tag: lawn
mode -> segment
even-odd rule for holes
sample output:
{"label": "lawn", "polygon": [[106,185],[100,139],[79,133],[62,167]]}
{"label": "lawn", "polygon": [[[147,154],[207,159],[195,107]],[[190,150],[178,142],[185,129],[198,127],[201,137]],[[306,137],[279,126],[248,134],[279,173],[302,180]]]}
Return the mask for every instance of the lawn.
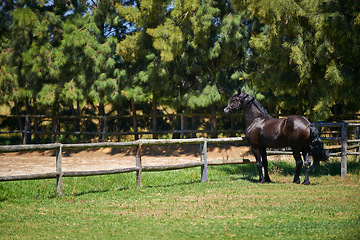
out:
{"label": "lawn", "polygon": [[229,166],[218,166],[209,168],[209,182],[200,182],[200,168],[143,174],[143,188],[136,188],[135,173],[114,175],[64,179],[64,195],[62,199],[56,198],[55,180],[47,180],[8,182],[0,182],[0,239],[136,239],[140,237],[144,239],[260,239],[358,239],[360,235],[360,191],[359,163],[354,160],[350,161],[348,168],[349,173],[344,179],[340,178],[340,163],[334,160],[313,171],[310,179],[312,184],[308,186],[292,184],[294,162],[276,161],[270,164],[271,176],[274,183],[266,184],[256,184],[257,174],[255,165]]}

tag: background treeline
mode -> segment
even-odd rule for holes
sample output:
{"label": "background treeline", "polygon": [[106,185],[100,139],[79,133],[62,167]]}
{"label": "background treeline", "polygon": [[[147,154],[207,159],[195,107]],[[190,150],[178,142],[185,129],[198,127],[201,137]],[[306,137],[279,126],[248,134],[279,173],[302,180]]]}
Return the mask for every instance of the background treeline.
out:
{"label": "background treeline", "polygon": [[353,113],[359,111],[360,105],[358,98],[360,91],[360,2],[343,0],[299,0],[293,1],[245,0],[241,1],[211,0],[126,0],[122,1],[96,0],[79,1],[71,0],[4,0],[0,5],[0,63],[0,105],[8,105],[12,114],[73,115],[109,115],[179,113],[221,113],[230,96],[234,94],[239,86],[257,97],[271,114],[305,114],[312,120],[325,120],[334,114]]}

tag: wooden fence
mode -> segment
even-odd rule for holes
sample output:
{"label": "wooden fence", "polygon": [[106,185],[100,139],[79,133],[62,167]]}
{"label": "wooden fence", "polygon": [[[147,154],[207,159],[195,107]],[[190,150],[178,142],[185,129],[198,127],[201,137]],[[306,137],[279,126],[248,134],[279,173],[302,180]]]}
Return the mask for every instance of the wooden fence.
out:
{"label": "wooden fence", "polygon": [[[237,126],[234,119],[242,114],[234,114],[230,117],[225,114],[190,114],[183,113],[179,114],[153,115],[132,115],[110,116],[57,116],[35,115],[0,115],[0,119],[11,119],[12,124],[17,123],[18,129],[0,131],[0,135],[9,134],[22,134],[21,144],[27,144],[32,136],[48,135],[52,136],[52,142],[56,142],[57,136],[71,135],[76,136],[84,136],[88,140],[96,137],[101,141],[106,141],[108,137],[113,137],[134,136],[135,140],[139,139],[139,135],[151,135],[155,138],[160,135],[177,134],[179,138],[184,139],[186,134],[190,135],[194,138],[198,137],[197,134],[211,134],[212,137],[220,133],[235,136],[242,127]],[[217,126],[219,122],[227,122],[227,128],[220,128]],[[160,121],[156,127],[149,122]],[[126,125],[126,127],[119,127],[119,125]],[[46,126],[42,125],[41,122],[45,122]]]}
{"label": "wooden fence", "polygon": [[[179,114],[153,115],[97,116],[56,116],[34,115],[0,115],[0,122],[9,121],[14,125],[14,121],[18,123],[18,129],[0,131],[0,135],[7,134],[22,134],[21,144],[25,144],[30,143],[31,136],[35,136],[35,144],[40,135],[46,135],[51,136],[51,142],[56,142],[58,136],[86,136],[82,140],[87,142],[96,138],[100,141],[113,141],[117,138],[118,142],[122,136],[134,136],[135,140],[139,139],[139,135],[151,135],[155,139],[160,135],[177,134],[177,138],[183,138],[191,136],[192,138],[210,136],[213,138],[219,135],[232,137],[239,136],[244,128],[242,121],[235,121],[236,118],[242,116],[241,114],[232,114],[230,117],[225,114],[207,114],[183,113]],[[315,125],[325,127],[341,127],[342,123],[315,123]],[[360,120],[353,120],[353,122],[344,121],[349,126],[355,126]],[[160,121],[155,127],[149,122]],[[136,126],[132,125],[135,119]],[[355,118],[359,117],[356,113]],[[127,127],[120,127],[119,125],[125,126]]]}
{"label": "wooden fence", "polygon": [[[142,183],[142,172],[163,171],[181,169],[195,167],[201,167],[201,181],[207,181],[207,165],[245,164],[254,163],[247,159],[224,161],[207,161],[207,143],[217,143],[240,142],[245,140],[241,137],[237,137],[235,138],[227,138],[211,139],[201,138],[157,140],[146,139],[127,142],[107,142],[95,143],[73,144],[64,144],[58,143],[50,144],[28,145],[20,145],[0,146],[0,153],[7,152],[55,150],[56,150],[56,172],[37,174],[10,176],[0,176],[0,181],[30,180],[56,178],[57,180],[57,193],[60,198],[62,195],[62,177],[73,177],[97,175],[114,174],[137,171],[137,186],[141,187]],[[136,156],[136,167],[126,168],[121,169],[103,170],[86,171],[64,172],[62,170],[62,151],[65,149],[79,149],[100,148],[105,147],[110,148],[133,147],[137,147]],[[164,145],[175,145],[189,144],[200,144],[200,161],[191,163],[172,165],[146,166],[143,166],[142,161],[142,152],[141,150],[143,146]]]}
{"label": "wooden fence", "polygon": [[[27,145],[18,145],[0,146],[0,153],[9,152],[56,150],[56,171],[49,173],[14,176],[0,176],[0,181],[30,180],[35,179],[40,179],[57,178],[57,193],[60,198],[62,195],[62,177],[72,177],[123,173],[130,172],[137,172],[137,186],[141,187],[142,181],[142,172],[163,171],[196,167],[201,167],[201,181],[207,181],[207,171],[209,165],[242,164],[247,164],[254,163],[247,159],[224,161],[208,161],[207,156],[207,147],[208,143],[219,143],[242,142],[246,139],[242,137],[235,137],[231,138],[217,138],[213,139],[203,138],[173,139],[161,140],[163,139],[145,139],[127,142],[103,142],[97,143],[67,144],[55,143],[51,144]],[[136,166],[129,168],[106,170],[83,171],[67,172],[62,172],[62,153],[63,149],[78,149],[101,148],[105,147],[110,148],[135,147],[137,147],[136,156]],[[175,145],[189,144],[200,144],[200,161],[190,163],[174,165],[148,166],[143,166],[142,161],[142,152],[141,150],[143,146],[164,145]],[[341,177],[345,177],[347,170],[347,155],[359,155],[360,146],[359,133],[360,123],[316,123],[316,127],[337,128],[341,128],[341,137],[323,137],[323,141],[341,141],[340,153],[331,153],[331,156],[341,157]],[[357,134],[357,139],[348,140],[348,127],[355,127],[356,129],[354,136]],[[289,151],[268,151],[268,154],[293,154]],[[347,150],[356,148],[356,152]],[[326,133],[331,135],[331,132]]]}

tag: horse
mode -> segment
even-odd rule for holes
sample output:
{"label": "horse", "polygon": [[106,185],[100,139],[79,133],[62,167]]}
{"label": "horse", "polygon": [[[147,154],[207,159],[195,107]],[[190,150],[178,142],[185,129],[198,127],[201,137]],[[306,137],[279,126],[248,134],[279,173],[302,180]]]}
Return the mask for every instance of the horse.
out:
{"label": "horse", "polygon": [[[293,156],[296,162],[296,171],[293,182],[299,184],[300,182],[300,175],[303,164],[301,153],[304,159],[305,165],[305,178],[303,184],[310,185],[309,176],[309,171],[311,163],[310,156],[313,156],[313,166],[320,165],[320,161],[327,161],[329,157],[329,151],[324,149],[323,144],[320,138],[319,133],[315,126],[307,119],[303,116],[297,115],[288,116],[283,118],[273,118],[261,104],[252,96],[239,90],[238,93],[231,97],[230,102],[224,111],[228,115],[239,110],[243,110],[244,114],[246,130],[246,138],[256,159],[257,166],[259,174],[259,183],[271,182],[268,172],[268,165],[266,148],[281,148],[290,147],[293,153]],[[264,168],[264,176],[262,170]]]}

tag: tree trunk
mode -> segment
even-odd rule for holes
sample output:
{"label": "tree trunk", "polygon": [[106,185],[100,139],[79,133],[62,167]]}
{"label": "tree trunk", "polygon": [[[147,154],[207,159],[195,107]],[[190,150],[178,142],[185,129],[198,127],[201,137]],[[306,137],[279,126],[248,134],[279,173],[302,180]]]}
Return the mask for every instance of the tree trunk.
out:
{"label": "tree trunk", "polygon": [[[197,130],[197,121],[195,116],[192,116],[191,119],[192,130],[195,131]],[[196,138],[196,132],[193,132],[192,134],[192,138]]]}
{"label": "tree trunk", "polygon": [[105,138],[102,133],[105,125],[105,118],[104,120],[105,114],[105,107],[104,103],[99,103],[98,109],[99,113],[99,141],[104,141],[105,139]]}
{"label": "tree trunk", "polygon": [[[174,125],[174,130],[181,130],[181,118],[182,108],[179,108],[176,110],[178,115],[175,120],[174,122],[175,126]],[[173,133],[173,139],[180,139],[181,134],[179,133]]]}
{"label": "tree trunk", "polygon": [[[119,132],[121,131],[120,116],[121,114],[119,110],[117,110],[117,116],[118,118],[116,120],[116,131],[114,132]],[[117,141],[119,141],[120,143],[121,139],[121,135],[117,135]]]}
{"label": "tree trunk", "polygon": [[[39,125],[38,127],[39,118],[35,117],[34,120],[34,130],[35,132],[39,132]],[[40,143],[40,137],[38,133],[35,133],[34,136],[34,142],[36,143]],[[34,114],[37,115],[37,111],[35,110],[34,109]]]}
{"label": "tree trunk", "polygon": [[[217,129],[217,122],[215,112],[216,114],[216,104],[214,103],[212,103],[211,108],[211,114],[215,114],[210,117],[211,129],[212,131],[216,131]],[[211,134],[211,138],[216,138],[218,137],[218,133],[214,132],[212,133]]]}
{"label": "tree trunk", "polygon": [[55,143],[57,139],[57,133],[59,129],[59,125],[58,118],[54,115],[53,114],[52,121],[52,131],[53,133],[52,142]]}
{"label": "tree trunk", "polygon": [[[157,117],[153,116],[152,119],[153,134],[153,139],[158,139],[157,129],[158,121]],[[153,91],[153,96],[152,113],[153,115],[157,115],[157,95],[155,91]]]}
{"label": "tree trunk", "polygon": [[[136,110],[135,103],[133,98],[130,99],[131,105],[131,109],[133,117],[132,119],[133,125],[135,141],[139,139],[138,131],[138,127],[136,115]],[[127,79],[130,86],[132,85],[131,78],[130,68],[128,63],[126,63],[126,69]]]}
{"label": "tree trunk", "polygon": [[60,131],[60,122],[57,116],[59,113],[59,109],[58,100],[57,102],[58,97],[57,96],[54,105],[53,103],[52,112],[52,130],[53,132],[52,141],[54,144],[57,140],[57,132]]}
{"label": "tree trunk", "polygon": [[137,134],[138,132],[138,126],[136,116],[136,112],[135,103],[133,98],[131,98],[131,106],[133,118],[133,124],[134,134],[135,140],[138,140],[139,139],[139,135]]}
{"label": "tree trunk", "polygon": [[[72,105],[71,108],[73,116],[80,117],[80,104],[78,100],[76,102],[76,110]],[[80,123],[81,119],[79,118],[74,118],[73,121],[73,130],[76,131],[80,131]]]}
{"label": "tree trunk", "polygon": [[[26,115],[29,115],[31,111],[30,108],[31,110],[30,102],[29,104],[29,99],[27,99],[26,102]],[[26,126],[25,126],[28,131],[31,131],[31,119],[29,118],[26,119],[28,120],[24,123],[28,125]],[[31,134],[29,134],[31,133],[27,134],[27,138],[26,141],[27,143],[31,143]]]}
{"label": "tree trunk", "polygon": [[[16,100],[14,101],[15,105],[15,111],[16,115],[20,115],[19,106],[17,101]],[[17,121],[18,119],[19,129],[23,130],[24,129],[24,125],[20,116],[19,118],[18,116]],[[24,131],[22,134],[22,138],[20,139],[24,139],[25,135]]]}

